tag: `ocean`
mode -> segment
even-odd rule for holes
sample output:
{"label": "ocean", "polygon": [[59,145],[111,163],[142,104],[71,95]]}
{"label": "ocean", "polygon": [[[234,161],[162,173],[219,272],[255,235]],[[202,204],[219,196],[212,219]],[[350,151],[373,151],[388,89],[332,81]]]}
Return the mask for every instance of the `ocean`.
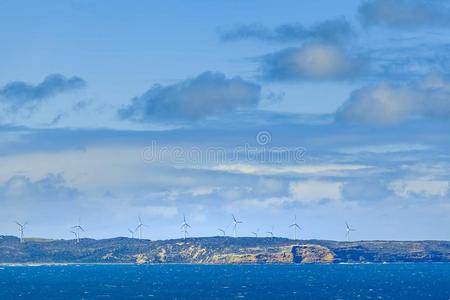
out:
{"label": "ocean", "polygon": [[314,265],[180,265],[176,264],[154,265],[66,265],[44,266],[0,266],[0,299],[179,299],[346,299],[450,299],[450,264],[423,264],[382,264]]}

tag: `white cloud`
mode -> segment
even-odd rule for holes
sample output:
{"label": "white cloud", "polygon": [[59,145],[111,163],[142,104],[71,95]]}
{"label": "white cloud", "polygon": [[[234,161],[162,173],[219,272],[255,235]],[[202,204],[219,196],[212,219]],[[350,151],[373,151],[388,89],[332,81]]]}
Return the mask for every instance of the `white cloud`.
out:
{"label": "white cloud", "polygon": [[316,203],[325,200],[340,200],[341,198],[342,183],[338,182],[316,181],[310,180],[312,181],[308,181],[290,182],[289,189],[291,196],[295,201],[308,204],[309,203]]}
{"label": "white cloud", "polygon": [[272,80],[288,80],[311,81],[334,80],[346,80],[355,78],[365,72],[367,67],[367,63],[365,59],[351,55],[344,49],[336,45],[323,43],[308,44],[301,48],[290,48],[265,56],[262,64],[263,77]]}
{"label": "white cloud", "polygon": [[215,192],[216,188],[212,187],[197,187],[192,189],[188,192],[194,196],[194,197],[201,196],[205,196],[213,194]]}
{"label": "white cloud", "polygon": [[450,115],[450,81],[438,75],[434,74],[425,77],[420,80],[401,85],[382,83],[364,87],[352,92],[349,99],[340,107],[336,113],[336,118],[339,120],[359,123],[380,124],[388,124],[397,123],[407,119],[429,117],[448,118]]}
{"label": "white cloud", "polygon": [[378,25],[394,28],[407,30],[431,27],[448,27],[450,24],[450,10],[445,1],[423,0],[370,0],[362,3],[358,10],[360,19],[365,26],[373,26]]}
{"label": "white cloud", "polygon": [[338,150],[339,152],[351,154],[370,153],[380,154],[389,153],[420,151],[429,150],[433,147],[427,145],[417,144],[382,144],[380,145],[376,145],[360,146],[344,148]]}
{"label": "white cloud", "polygon": [[53,201],[64,201],[73,199],[79,196],[80,194],[78,190],[72,187],[67,185],[64,176],[61,174],[49,174],[38,180],[33,181],[28,177],[21,175],[17,175],[10,178],[2,184],[0,182],[0,200],[19,200],[32,201],[36,200],[40,202]]}
{"label": "white cloud", "polygon": [[275,166],[261,165],[239,164],[228,164],[224,165],[220,165],[211,167],[208,169],[233,173],[237,173],[257,175],[272,175],[293,174],[306,175],[310,174],[335,176],[342,175],[344,172],[361,170],[370,168],[370,166],[353,164],[328,164],[306,165],[295,165]]}
{"label": "white cloud", "polygon": [[279,208],[286,204],[291,203],[293,202],[291,197],[270,197],[269,198],[261,199],[246,199],[234,202],[231,206],[235,209],[238,209],[243,207],[261,209]]}
{"label": "white cloud", "polygon": [[130,104],[119,111],[120,118],[138,121],[161,121],[166,122],[169,120],[176,121],[178,120],[189,121],[201,119],[210,116],[245,109],[256,107],[260,100],[261,87],[257,84],[242,79],[238,77],[228,78],[222,73],[205,72],[194,78],[185,80],[175,84],[166,86],[156,85],[140,96],[133,98]]}
{"label": "white cloud", "polygon": [[310,181],[295,181],[289,183],[288,191],[288,195],[279,197],[253,198],[245,199],[234,202],[234,207],[244,207],[261,209],[278,208],[282,208],[283,206],[297,203],[298,204],[307,205],[318,204],[325,201],[337,201],[341,200],[342,196],[341,194],[343,183],[339,182],[308,180]]}
{"label": "white cloud", "polygon": [[268,195],[277,194],[282,192],[285,190],[286,184],[281,180],[261,177],[255,185],[251,190],[254,193],[258,195]]}
{"label": "white cloud", "polygon": [[395,181],[390,185],[390,189],[394,191],[397,195],[401,197],[408,198],[413,196],[424,197],[445,197],[449,192],[450,186],[448,181],[420,179],[414,180],[399,180]]}

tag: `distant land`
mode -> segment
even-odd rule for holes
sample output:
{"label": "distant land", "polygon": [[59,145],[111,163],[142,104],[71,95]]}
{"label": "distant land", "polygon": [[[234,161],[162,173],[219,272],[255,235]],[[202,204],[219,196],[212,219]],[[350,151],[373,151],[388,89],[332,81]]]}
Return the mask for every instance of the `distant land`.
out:
{"label": "distant land", "polygon": [[0,263],[6,264],[61,263],[134,263],[138,264],[157,263],[221,264],[284,264],[307,263],[385,263],[434,262],[450,262],[450,241],[353,241],[349,242],[321,240],[292,240],[284,238],[224,237],[207,237],[152,241],[127,238],[122,237],[98,240],[92,239],[81,239],[79,243],[74,240],[27,239],[22,244],[17,237],[3,235],[0,239]]}

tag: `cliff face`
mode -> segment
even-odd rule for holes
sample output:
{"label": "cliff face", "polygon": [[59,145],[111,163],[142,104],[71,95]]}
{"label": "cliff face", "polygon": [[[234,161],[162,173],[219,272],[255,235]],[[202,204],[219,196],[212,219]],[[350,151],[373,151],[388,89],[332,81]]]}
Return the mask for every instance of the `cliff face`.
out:
{"label": "cliff face", "polygon": [[293,257],[293,263],[332,263],[334,260],[334,255],[331,250],[325,247],[318,245],[307,244],[305,245],[300,245],[292,247]]}
{"label": "cliff face", "polygon": [[296,241],[280,238],[244,238],[218,237],[155,241],[120,238],[102,240],[82,239],[79,244],[72,240],[28,240],[24,243],[20,243],[16,237],[5,237],[0,238],[0,263],[136,263],[140,264],[153,263],[231,264],[259,264],[322,263],[363,262],[450,262],[450,242],[438,241],[407,242],[387,241],[375,241],[343,242],[314,240],[304,241]]}

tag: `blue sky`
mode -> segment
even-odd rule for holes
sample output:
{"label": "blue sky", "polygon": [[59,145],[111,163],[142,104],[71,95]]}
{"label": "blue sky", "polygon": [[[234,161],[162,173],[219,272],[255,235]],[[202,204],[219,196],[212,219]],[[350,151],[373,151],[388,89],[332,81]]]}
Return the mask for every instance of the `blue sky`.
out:
{"label": "blue sky", "polygon": [[135,227],[139,214],[147,225],[144,236],[151,239],[175,238],[181,236],[179,228],[184,212],[192,226],[191,236],[216,235],[220,226],[231,234],[232,213],[244,221],[238,233],[245,236],[258,229],[262,234],[273,229],[278,236],[292,236],[288,226],[296,214],[304,238],[345,239],[345,221],[355,227],[354,239],[448,239],[450,224],[450,122],[449,34],[450,2],[435,0],[378,0],[337,2],[322,1],[198,1],[187,4],[181,1],[150,2],[146,1],[4,1],[0,2],[0,114],[0,234],[15,234],[14,220],[29,222],[28,236],[70,238],[69,228],[80,220],[87,230],[87,236],[96,238],[127,235],[127,229]]}

